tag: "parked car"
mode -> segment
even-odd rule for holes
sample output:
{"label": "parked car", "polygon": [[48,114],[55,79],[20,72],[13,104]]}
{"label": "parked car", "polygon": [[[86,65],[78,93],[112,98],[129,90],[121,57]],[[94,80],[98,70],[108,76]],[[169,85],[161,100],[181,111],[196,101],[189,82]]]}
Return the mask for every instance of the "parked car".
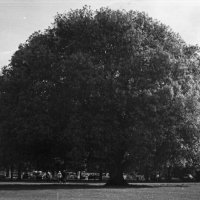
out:
{"label": "parked car", "polygon": [[80,175],[80,179],[84,179],[87,180],[89,175],[87,172],[83,171],[82,171]]}
{"label": "parked car", "polygon": [[31,179],[33,175],[31,172],[26,172],[22,173],[22,179]]}
{"label": "parked car", "polygon": [[136,181],[137,179],[135,174],[127,173],[128,174],[124,173],[123,176],[125,180],[130,181]]}
{"label": "parked car", "polygon": [[66,172],[66,179],[69,180],[73,180],[77,179],[77,174],[74,172]]}
{"label": "parked car", "polygon": [[186,181],[194,181],[194,177],[190,174],[187,174],[181,178],[183,179],[181,180]]}
{"label": "parked car", "polygon": [[100,174],[99,173],[91,172],[93,173],[88,173],[88,179],[97,180],[99,180]]}
{"label": "parked car", "polygon": [[6,177],[6,173],[3,169],[1,172],[0,170],[0,180],[4,180]]}
{"label": "parked car", "polygon": [[103,173],[102,176],[102,180],[106,180],[105,181],[109,180],[110,176],[109,173]]}
{"label": "parked car", "polygon": [[41,171],[33,171],[32,174],[31,179],[38,180],[44,180],[46,177],[46,173]]}

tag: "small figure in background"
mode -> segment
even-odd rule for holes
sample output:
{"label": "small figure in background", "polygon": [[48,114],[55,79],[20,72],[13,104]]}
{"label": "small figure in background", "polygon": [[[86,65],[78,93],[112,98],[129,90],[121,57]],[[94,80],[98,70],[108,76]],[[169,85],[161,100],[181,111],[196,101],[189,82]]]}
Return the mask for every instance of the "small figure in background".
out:
{"label": "small figure in background", "polygon": [[159,173],[157,173],[156,176],[156,181],[158,182],[160,177]]}
{"label": "small figure in background", "polygon": [[60,170],[57,175],[58,182],[61,183],[62,179],[62,174]]}

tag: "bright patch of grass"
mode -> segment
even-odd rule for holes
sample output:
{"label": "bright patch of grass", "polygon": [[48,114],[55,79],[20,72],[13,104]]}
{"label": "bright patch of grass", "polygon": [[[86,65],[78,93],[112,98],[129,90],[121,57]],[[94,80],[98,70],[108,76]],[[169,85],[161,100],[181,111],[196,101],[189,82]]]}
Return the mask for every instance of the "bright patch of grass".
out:
{"label": "bright patch of grass", "polygon": [[125,188],[107,188],[100,184],[60,184],[39,184],[17,183],[0,183],[0,200],[200,200],[200,183],[152,183],[146,184],[138,183]]}

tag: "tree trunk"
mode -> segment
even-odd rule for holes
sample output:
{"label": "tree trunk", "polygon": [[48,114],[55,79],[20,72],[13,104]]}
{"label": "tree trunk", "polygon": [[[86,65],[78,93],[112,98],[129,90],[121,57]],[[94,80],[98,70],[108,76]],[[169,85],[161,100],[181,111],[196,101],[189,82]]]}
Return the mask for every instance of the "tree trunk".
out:
{"label": "tree trunk", "polygon": [[123,171],[121,166],[120,165],[117,165],[113,166],[110,170],[110,178],[107,183],[106,185],[109,186],[126,186],[129,184],[124,180],[123,175]]}
{"label": "tree trunk", "polygon": [[9,172],[10,170],[8,166],[6,168],[6,177],[9,177]]}
{"label": "tree trunk", "polygon": [[19,164],[18,167],[18,180],[21,180],[21,172],[22,172],[21,168],[21,164]]}
{"label": "tree trunk", "polygon": [[13,180],[13,176],[14,170],[13,166],[11,164],[11,180]]}
{"label": "tree trunk", "polygon": [[146,171],[144,175],[145,181],[149,181],[149,176],[150,178],[148,171]]}
{"label": "tree trunk", "polygon": [[167,169],[167,181],[171,181],[172,176],[171,175],[172,171],[172,167],[170,165]]}
{"label": "tree trunk", "polygon": [[103,176],[102,167],[100,167],[99,172],[99,181],[102,181],[103,180]]}

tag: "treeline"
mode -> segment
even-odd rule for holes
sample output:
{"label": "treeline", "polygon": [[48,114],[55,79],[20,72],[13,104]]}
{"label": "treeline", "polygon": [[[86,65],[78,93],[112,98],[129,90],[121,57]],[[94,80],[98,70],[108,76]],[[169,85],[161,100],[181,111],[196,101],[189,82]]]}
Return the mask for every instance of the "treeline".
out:
{"label": "treeline", "polygon": [[4,167],[13,167],[21,169],[31,167],[43,169],[64,168],[79,170],[89,168],[110,172],[110,184],[125,184],[123,177],[123,171],[139,171],[147,175],[153,171],[160,171],[167,167],[181,165],[198,166],[199,132],[199,77],[200,73],[198,47],[188,45],[167,26],[151,18],[144,13],[133,11],[116,11],[106,8],[94,11],[87,7],[81,9],[62,14],[57,14],[53,24],[43,32],[34,32],[25,43],[20,45],[18,50],[14,54],[9,65],[4,67],[0,79],[0,165]]}

